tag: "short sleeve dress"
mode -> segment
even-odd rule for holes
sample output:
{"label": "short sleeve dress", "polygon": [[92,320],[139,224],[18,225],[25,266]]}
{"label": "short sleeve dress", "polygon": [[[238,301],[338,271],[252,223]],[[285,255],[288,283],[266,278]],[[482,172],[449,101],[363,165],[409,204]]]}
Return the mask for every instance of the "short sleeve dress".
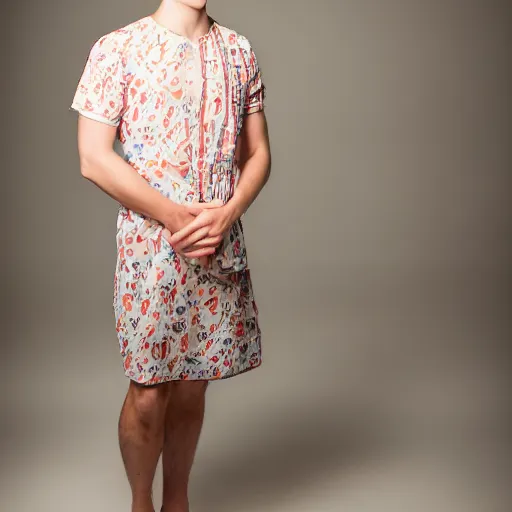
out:
{"label": "short sleeve dress", "polygon": [[[244,117],[262,110],[265,90],[255,53],[247,38],[211,19],[209,31],[195,43],[161,25],[150,15],[100,37],[92,47],[70,107],[85,116],[116,127],[124,159],[153,187],[176,203],[219,200],[228,201],[236,188],[240,174],[237,144]],[[162,234],[163,226],[158,222],[120,205],[117,220],[117,260],[114,277],[113,308],[125,375],[136,382],[149,385],[174,380],[209,380],[227,378],[257,367],[261,364],[261,336],[241,221],[235,222],[207,265],[180,257]]]}

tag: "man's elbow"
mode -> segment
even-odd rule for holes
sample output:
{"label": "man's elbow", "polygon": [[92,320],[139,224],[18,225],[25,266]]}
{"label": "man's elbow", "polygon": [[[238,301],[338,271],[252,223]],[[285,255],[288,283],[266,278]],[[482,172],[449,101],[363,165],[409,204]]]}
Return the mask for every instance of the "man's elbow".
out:
{"label": "man's elbow", "polygon": [[80,171],[82,176],[87,179],[91,179],[94,173],[94,166],[91,162],[89,158],[84,156],[80,156]]}
{"label": "man's elbow", "polygon": [[102,165],[103,158],[101,153],[92,151],[81,151],[79,156],[80,166],[80,171],[83,177],[89,180],[94,181],[95,177]]}
{"label": "man's elbow", "polygon": [[266,163],[265,167],[266,171],[265,176],[265,184],[269,179],[271,174],[272,162],[271,154],[269,150],[267,150],[265,158],[266,158]]}

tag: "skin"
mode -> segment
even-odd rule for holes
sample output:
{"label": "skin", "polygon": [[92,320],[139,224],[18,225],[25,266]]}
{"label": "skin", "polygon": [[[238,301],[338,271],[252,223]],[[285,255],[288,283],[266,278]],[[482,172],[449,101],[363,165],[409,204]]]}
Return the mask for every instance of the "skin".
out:
{"label": "skin", "polygon": [[[232,224],[249,208],[269,178],[271,161],[266,115],[261,111],[246,116],[239,139],[238,155],[241,174],[234,196],[224,204],[219,201],[190,205],[180,205],[166,198],[151,186],[113,150],[117,128],[80,116],[78,120],[78,147],[82,175],[122,205],[145,216],[155,219],[163,225],[164,233],[177,253],[187,258],[198,258],[205,264],[209,255],[213,254]],[[162,511],[167,512],[188,512],[188,481],[203,421],[207,382],[199,381],[170,382],[151,386],[141,386],[131,380],[119,419],[119,440],[122,457],[132,492],[132,512],[154,512],[152,496],[152,484],[158,460],[162,453],[164,478]],[[153,16],[160,23],[194,41],[209,30],[209,22],[205,8],[207,0],[164,0]]]}

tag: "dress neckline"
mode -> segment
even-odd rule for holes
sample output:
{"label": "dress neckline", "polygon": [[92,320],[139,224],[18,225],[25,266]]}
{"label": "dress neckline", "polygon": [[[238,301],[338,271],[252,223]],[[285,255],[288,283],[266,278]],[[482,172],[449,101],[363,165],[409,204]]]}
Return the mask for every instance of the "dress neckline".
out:
{"label": "dress neckline", "polygon": [[149,15],[146,17],[149,22],[159,30],[165,33],[170,34],[185,41],[194,46],[198,46],[210,36],[213,32],[217,24],[215,20],[212,17],[208,16],[208,20],[210,21],[210,25],[208,31],[202,35],[195,41],[192,40],[186,36],[176,32],[161,23],[154,18],[153,15]]}

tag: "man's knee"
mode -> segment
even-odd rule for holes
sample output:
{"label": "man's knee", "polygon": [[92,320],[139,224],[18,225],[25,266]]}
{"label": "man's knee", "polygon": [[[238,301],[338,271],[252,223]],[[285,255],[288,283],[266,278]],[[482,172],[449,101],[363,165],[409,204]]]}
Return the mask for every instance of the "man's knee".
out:
{"label": "man's knee", "polygon": [[191,404],[191,405],[203,399],[208,386],[208,381],[201,381],[174,381],[172,384],[172,388],[171,392],[173,401],[177,400],[184,403]]}
{"label": "man's knee", "polygon": [[150,386],[139,385],[132,382],[129,389],[130,400],[137,414],[144,423],[151,424],[156,419],[164,415],[169,396],[170,389],[168,385],[164,383],[156,385]]}

